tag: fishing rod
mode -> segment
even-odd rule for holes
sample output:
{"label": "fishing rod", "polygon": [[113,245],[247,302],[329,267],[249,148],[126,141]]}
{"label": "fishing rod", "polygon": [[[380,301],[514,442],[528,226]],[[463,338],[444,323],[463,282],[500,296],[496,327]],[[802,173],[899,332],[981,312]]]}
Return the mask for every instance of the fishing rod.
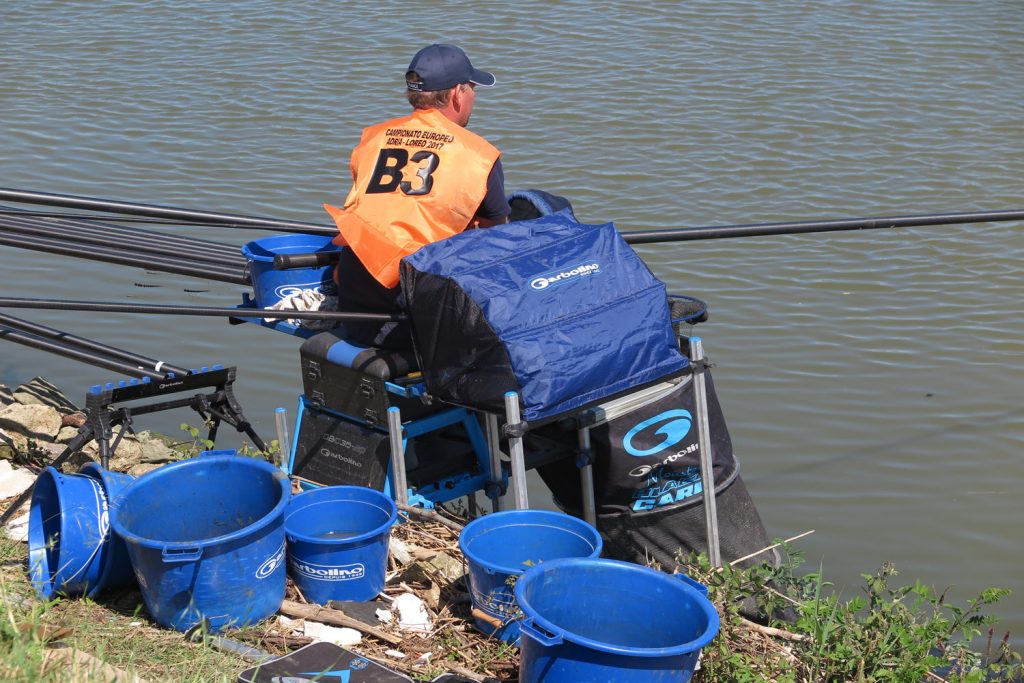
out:
{"label": "fishing rod", "polygon": [[[1024,209],[985,212],[877,217],[836,219],[830,220],[699,227],[625,232],[619,233],[627,244],[642,244],[746,237],[878,229],[1024,220]],[[277,254],[274,260],[274,269],[310,268],[337,263],[339,258],[337,250],[305,254]]]}
{"label": "fishing rod", "polygon": [[65,345],[30,334],[26,334],[0,325],[0,338],[11,342],[63,356],[75,360],[133,377],[140,378],[148,377],[153,379],[164,380],[167,374],[135,366],[109,357],[105,357],[77,348]]}
{"label": "fishing rod", "polygon": [[1006,210],[983,212],[836,219],[820,221],[807,221],[668,229],[626,232],[621,235],[628,244],[639,244],[744,237],[878,229],[1024,220],[1024,210]]}
{"label": "fishing rod", "polygon": [[[30,209],[19,209],[6,205],[0,204],[0,221],[5,221],[9,217],[15,219],[31,219],[45,225],[73,225],[79,229],[94,231],[115,232],[129,237],[142,236],[149,238],[156,238],[193,247],[206,247],[212,249],[234,249],[234,244],[186,236],[172,232],[161,232],[131,225],[121,225],[125,222],[141,222],[129,216],[106,216],[94,214],[82,214],[42,211],[37,211]],[[154,221],[172,224],[186,224],[181,221],[164,221],[155,217]],[[118,221],[113,223],[97,221],[113,221]]]}
{"label": "fishing rod", "polygon": [[[146,217],[125,215],[111,215],[75,213],[60,211],[45,211],[28,209],[1,208],[0,215],[27,215],[42,218],[68,219],[86,221],[109,221],[114,220],[120,223],[129,223],[167,225],[190,225],[197,226],[206,225],[202,222],[176,219]],[[252,228],[256,226],[229,223],[221,223],[217,222],[216,227]]]}
{"label": "fishing rod", "polygon": [[235,255],[225,249],[215,250],[205,247],[184,247],[179,243],[169,243],[150,236],[128,236],[113,232],[106,234],[98,230],[83,230],[72,223],[62,223],[0,217],[0,232],[10,235],[24,235],[46,239],[57,239],[68,244],[89,245],[100,247],[108,247],[115,246],[121,250],[130,250],[138,254],[153,254],[197,262],[203,262],[242,269],[246,266],[246,260],[236,251]]}
{"label": "fishing rod", "polygon": [[55,206],[120,214],[189,221],[193,223],[206,224],[222,227],[237,227],[271,229],[286,232],[296,232],[308,234],[337,235],[337,228],[312,223],[289,221],[261,217],[193,210],[155,205],[133,203],[78,196],[35,192],[23,190],[0,188],[0,200],[40,205]]}
{"label": "fishing rod", "polygon": [[142,314],[156,314],[240,318],[244,319],[255,318],[294,319],[392,322],[406,320],[405,314],[368,313],[358,312],[276,310],[252,308],[227,308],[184,306],[141,304],[122,304],[111,302],[77,301],[0,297],[0,307],[54,310],[71,310]]}
{"label": "fishing rod", "polygon": [[236,270],[210,264],[204,265],[190,265],[177,260],[154,255],[144,257],[127,255],[116,251],[94,247],[84,249],[56,240],[7,235],[0,232],[0,245],[39,251],[79,258],[83,258],[121,265],[133,266],[149,270],[166,272],[241,285],[250,285],[250,280],[241,267]]}
{"label": "fishing rod", "polygon": [[[1024,211],[1018,210],[836,219],[816,221],[785,222],[622,232],[627,243],[635,244],[789,234],[841,231],[1022,220]],[[196,211],[171,207],[121,202],[103,199],[0,188],[0,199],[24,203],[57,206],[178,220],[188,220],[213,225],[277,229],[336,236],[336,228],[317,224],[221,213]]]}
{"label": "fishing rod", "polygon": [[216,251],[205,248],[196,249],[176,243],[167,243],[148,237],[132,238],[116,234],[105,235],[99,232],[82,231],[73,225],[55,224],[38,224],[21,219],[15,221],[0,217],[0,231],[8,235],[25,235],[31,237],[60,241],[68,244],[91,245],[103,248],[114,249],[126,253],[162,255],[167,257],[195,262],[205,262],[233,268],[243,268],[247,262],[237,249],[234,253],[224,249]]}
{"label": "fishing rod", "polygon": [[[716,226],[623,232],[623,239],[630,244],[642,244],[745,237],[877,229],[1024,220],[1024,210],[982,212],[833,219],[828,220]],[[168,219],[196,221],[219,227],[255,227],[313,234],[336,235],[336,229],[314,224],[238,215],[197,211],[152,205],[137,204],[85,197],[0,188],[0,198],[12,201],[154,217]],[[275,269],[317,267],[337,262],[337,252],[321,252],[314,254],[276,255]]]}
{"label": "fishing rod", "polygon": [[187,375],[191,372],[187,369],[125,350],[19,318],[0,313],[0,327],[5,327],[29,333],[38,337],[47,338],[66,346],[74,347],[108,356],[126,362],[134,363],[142,368],[151,369],[155,372],[173,372],[180,376]]}
{"label": "fishing rod", "polygon": [[104,221],[116,221],[120,223],[129,223],[182,226],[212,227],[229,229],[264,230],[275,230],[282,232],[305,234],[320,234],[320,230],[324,230],[323,235],[328,236],[337,234],[336,229],[316,224],[308,224],[317,228],[316,230],[286,226],[279,228],[242,223],[224,222],[207,222],[200,220],[192,220],[144,217],[125,215],[88,214],[61,212],[40,211],[28,209],[14,210],[0,209],[0,216],[19,213],[40,218],[71,219],[85,222]]}
{"label": "fishing rod", "polygon": [[[238,253],[238,246],[231,244],[184,236],[173,232],[160,232],[139,227],[106,222],[100,223],[93,220],[78,220],[73,217],[77,214],[68,214],[61,216],[22,209],[0,208],[0,225],[15,221],[40,225],[56,225],[68,227],[90,234],[102,234],[102,236],[116,236],[130,239],[143,238],[147,240],[157,240],[189,249],[196,249],[213,253]],[[123,220],[122,216],[91,216],[103,220]]]}

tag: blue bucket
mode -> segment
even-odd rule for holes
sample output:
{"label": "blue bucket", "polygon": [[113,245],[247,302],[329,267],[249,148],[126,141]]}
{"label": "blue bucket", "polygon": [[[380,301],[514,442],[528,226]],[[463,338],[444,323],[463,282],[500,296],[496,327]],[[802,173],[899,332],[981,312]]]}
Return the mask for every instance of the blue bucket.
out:
{"label": "blue bucket", "polygon": [[249,260],[249,270],[257,306],[263,308],[271,307],[281,300],[307,289],[317,290],[325,294],[333,294],[336,290],[333,280],[333,266],[279,270],[273,268],[274,257],[278,254],[299,254],[328,251],[337,251],[341,247],[331,244],[332,237],[300,234],[288,234],[264,238],[249,242],[242,247],[241,252]]}
{"label": "blue bucket", "polygon": [[328,486],[307,491],[294,497],[286,510],[285,529],[288,543],[289,573],[306,600],[323,605],[332,600],[347,601],[370,601],[384,589],[390,529],[397,519],[397,507],[390,497],[373,489],[357,486]]}
{"label": "blue bucket", "polygon": [[480,610],[486,617],[475,617],[476,626],[484,633],[514,644],[519,638],[518,619],[521,615],[512,592],[516,578],[535,565],[561,558],[599,557],[602,547],[601,537],[594,527],[582,520],[560,512],[539,510],[509,510],[479,517],[468,524],[460,534],[459,545],[467,561],[470,594],[474,610]]}
{"label": "blue bucket", "polygon": [[[101,590],[106,590],[137,585],[125,542],[112,529],[108,532],[107,545],[103,550],[101,572],[98,586],[86,596],[92,597]],[[104,469],[97,462],[86,463],[78,472],[99,481],[106,497],[109,508],[115,508],[123,491],[135,480],[134,476]]]}
{"label": "blue bucket", "polygon": [[59,594],[70,596],[87,594],[91,596],[101,591],[104,565],[108,551],[109,523],[109,507],[100,481],[84,474],[63,474],[52,467],[47,467],[37,476],[31,499],[28,540],[30,577],[37,594],[45,600]]}
{"label": "blue bucket", "polygon": [[290,481],[280,469],[261,459],[218,454],[223,452],[168,464],[143,475],[126,489],[113,509],[112,526],[125,541],[149,613],[159,625],[183,631],[207,619],[212,629],[252,624],[275,613],[284,599],[286,579],[283,516],[290,497]]}
{"label": "blue bucket", "polygon": [[513,593],[526,618],[520,622],[521,642],[520,683],[575,683],[579,681],[606,681],[618,683],[689,682],[702,648],[713,640],[719,629],[718,613],[706,596],[706,589],[685,575],[671,575],[631,563],[597,559],[564,559],[542,564],[525,572],[517,582]]}

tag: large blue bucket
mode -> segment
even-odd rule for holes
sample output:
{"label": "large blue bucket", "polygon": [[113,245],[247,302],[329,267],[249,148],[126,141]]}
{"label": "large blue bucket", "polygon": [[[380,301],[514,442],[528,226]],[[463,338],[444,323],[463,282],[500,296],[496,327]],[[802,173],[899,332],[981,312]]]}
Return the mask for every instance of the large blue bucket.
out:
{"label": "large blue bucket", "polygon": [[513,587],[517,577],[535,565],[561,558],[599,557],[602,547],[601,537],[594,527],[582,520],[560,512],[539,510],[509,510],[479,517],[468,524],[460,534],[459,545],[467,561],[470,593],[474,611],[480,611],[483,616],[476,616],[475,623],[482,632],[512,643],[519,640],[518,619],[521,615],[513,594]]}
{"label": "large blue bucket", "polygon": [[377,596],[384,588],[390,530],[397,518],[397,507],[390,497],[373,489],[357,486],[330,486],[310,490],[294,497],[286,510],[285,529],[288,542],[289,570],[293,580],[306,599],[314,603],[325,604],[331,600],[348,601],[368,601]]}
{"label": "large blue bucket", "polygon": [[126,489],[113,510],[112,525],[126,543],[146,606],[154,620],[162,626],[184,630],[206,619],[212,629],[251,624],[276,613],[284,598],[286,579],[283,516],[291,495],[288,477],[274,465],[255,458],[219,454],[214,454],[165,465],[140,477]]}
{"label": "large blue bucket", "polygon": [[525,616],[521,624],[520,683],[576,683],[580,681],[618,683],[689,683],[702,648],[713,640],[720,626],[717,612],[705,595],[706,589],[684,575],[670,575],[631,563],[597,559],[562,559],[536,566],[520,576],[513,592]]}
{"label": "large blue bucket", "polygon": [[58,594],[70,596],[86,594],[93,595],[101,590],[104,564],[108,554],[109,508],[101,481],[83,474],[63,474],[52,467],[47,467],[38,476],[33,489],[29,517],[28,547],[29,551],[29,574],[37,595],[46,600]]}
{"label": "large blue bucket", "polygon": [[312,289],[327,294],[337,291],[333,280],[333,266],[279,270],[273,268],[274,257],[278,254],[298,254],[340,250],[338,246],[331,244],[332,237],[300,234],[289,234],[268,237],[249,242],[242,247],[241,252],[249,260],[249,270],[257,305],[262,308],[270,307],[281,300],[306,289]]}

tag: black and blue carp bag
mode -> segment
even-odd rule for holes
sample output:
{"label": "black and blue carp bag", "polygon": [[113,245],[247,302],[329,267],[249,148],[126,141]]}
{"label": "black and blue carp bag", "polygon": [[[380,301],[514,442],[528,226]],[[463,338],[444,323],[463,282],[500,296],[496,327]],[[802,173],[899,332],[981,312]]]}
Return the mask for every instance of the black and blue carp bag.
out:
{"label": "black and blue carp bag", "polygon": [[568,212],[561,212],[535,219],[462,233],[424,247],[401,261],[401,286],[411,324],[416,354],[429,393],[444,401],[490,412],[503,412],[506,391],[518,392],[523,420],[543,420],[685,370],[688,361],[677,348],[670,320],[665,288],[611,224],[589,225],[578,223]]}

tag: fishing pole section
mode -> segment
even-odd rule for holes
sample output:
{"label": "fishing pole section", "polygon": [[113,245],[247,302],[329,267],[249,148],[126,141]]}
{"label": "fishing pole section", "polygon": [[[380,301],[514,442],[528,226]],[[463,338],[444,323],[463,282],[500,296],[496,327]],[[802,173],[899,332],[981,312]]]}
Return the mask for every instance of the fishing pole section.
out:
{"label": "fishing pole section", "polygon": [[[929,226],[1024,220],[1024,209],[953,213],[925,214],[848,218],[808,221],[778,222],[720,226],[689,227],[653,230],[626,231],[621,234],[627,243],[635,244],[762,236]],[[201,225],[213,227],[263,229],[334,237],[338,233],[335,227],[306,222],[288,221],[271,218],[203,211],[69,195],[0,188],[0,201],[6,201],[104,212],[177,224]],[[76,215],[77,219],[102,219],[102,216]],[[48,216],[60,216],[64,214],[47,213]],[[283,259],[282,265],[290,259]]]}

